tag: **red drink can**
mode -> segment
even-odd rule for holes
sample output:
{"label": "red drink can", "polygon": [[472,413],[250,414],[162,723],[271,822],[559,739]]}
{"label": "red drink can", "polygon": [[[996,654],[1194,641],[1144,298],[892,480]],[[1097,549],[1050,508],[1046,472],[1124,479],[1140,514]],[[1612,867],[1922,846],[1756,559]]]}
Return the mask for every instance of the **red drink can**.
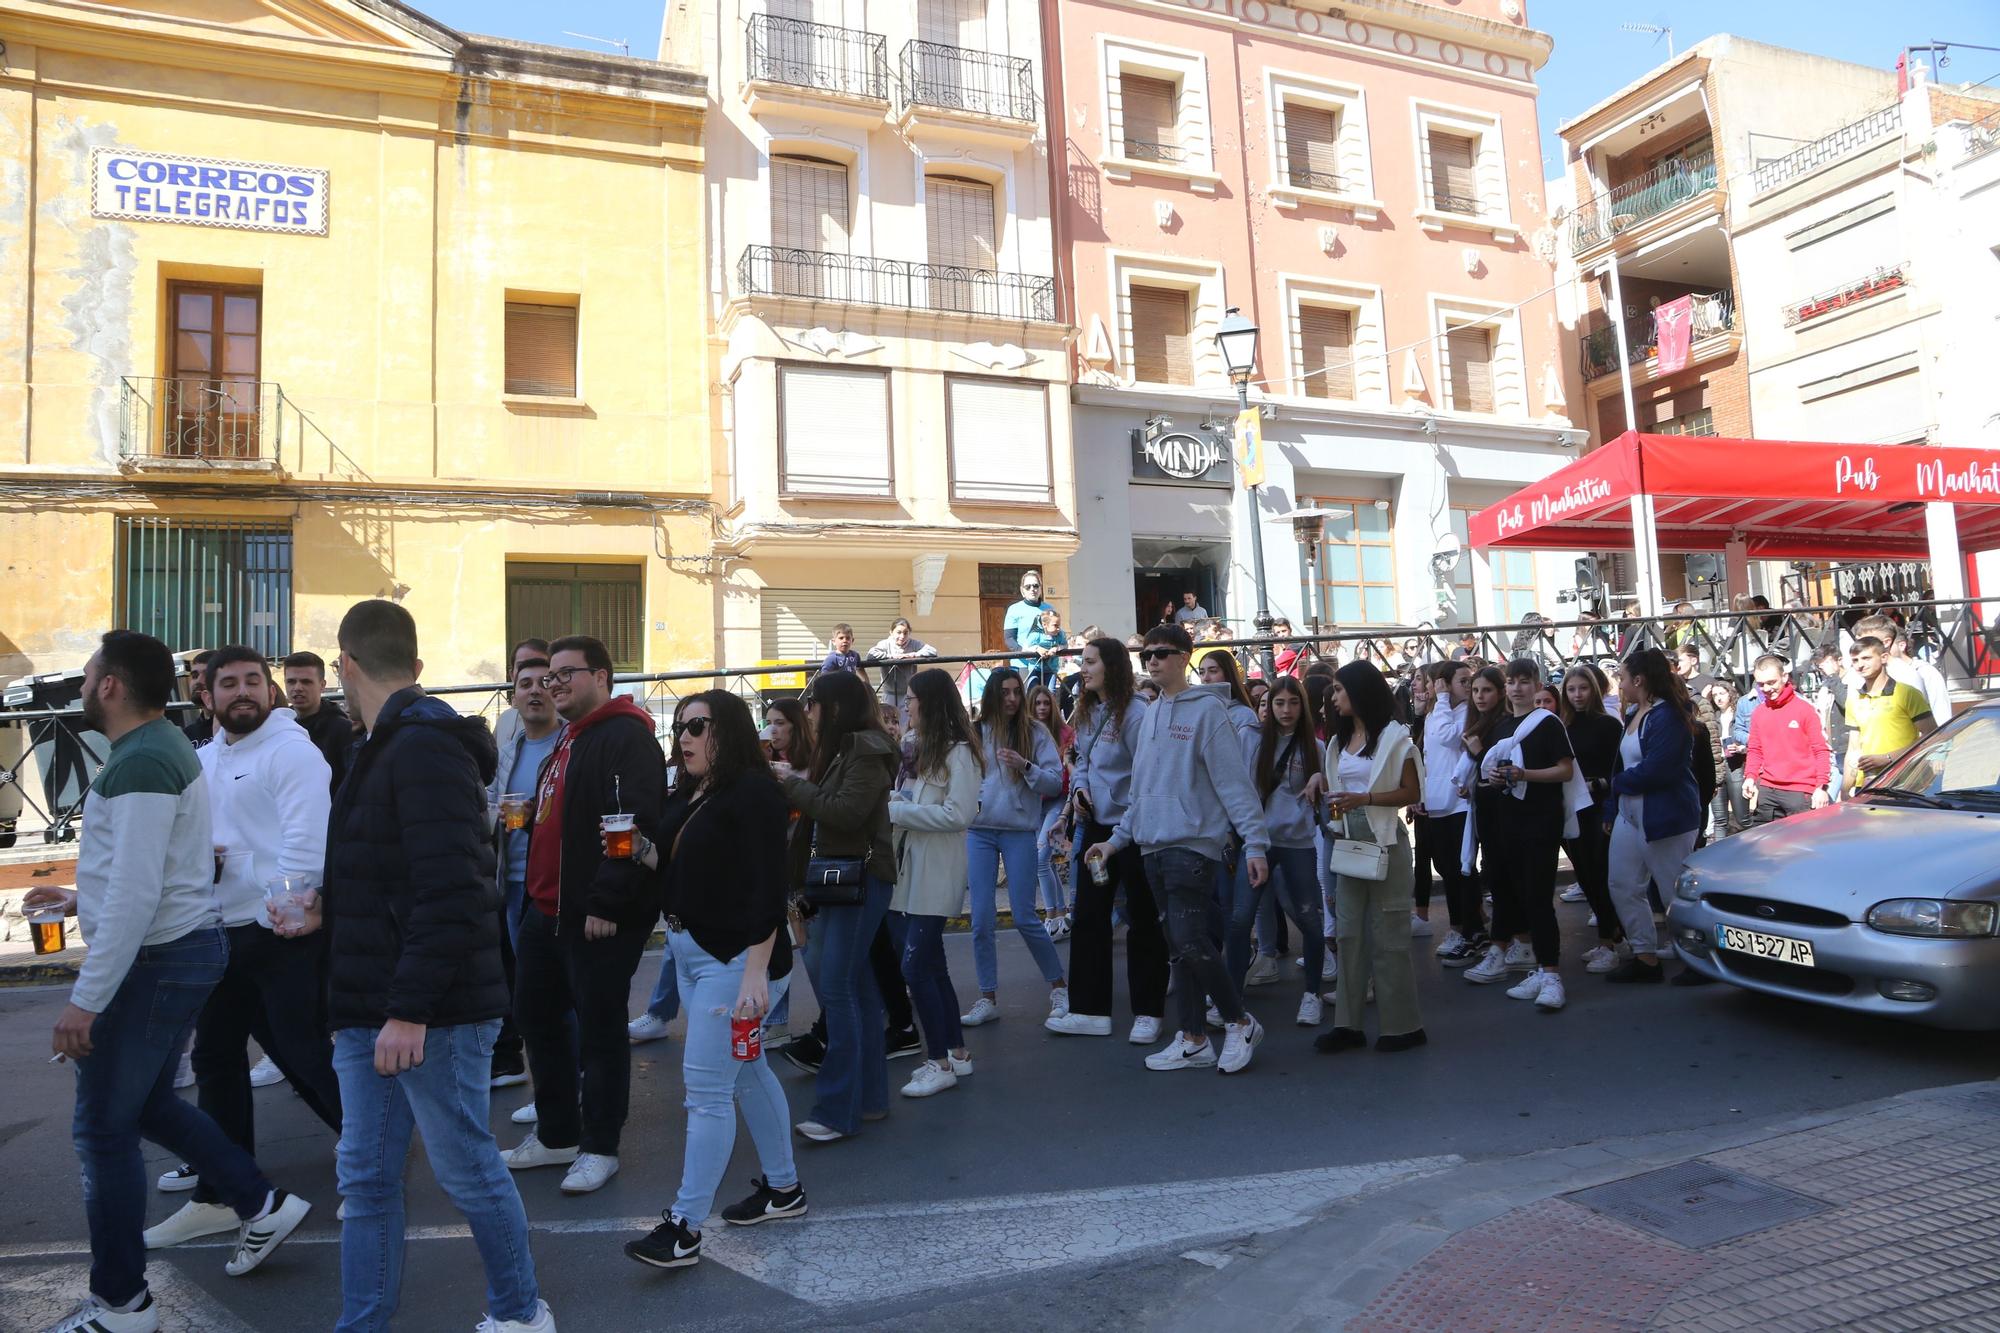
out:
{"label": "red drink can", "polygon": [[755,1017],[734,1016],[731,1022],[732,1039],[731,1048],[733,1057],[740,1061],[752,1061],[761,1057],[761,1021]]}

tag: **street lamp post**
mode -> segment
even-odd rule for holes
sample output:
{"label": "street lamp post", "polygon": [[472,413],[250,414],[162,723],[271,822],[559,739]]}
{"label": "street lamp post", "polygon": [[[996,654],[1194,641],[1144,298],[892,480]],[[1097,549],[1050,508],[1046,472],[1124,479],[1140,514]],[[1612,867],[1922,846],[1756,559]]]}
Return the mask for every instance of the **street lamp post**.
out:
{"label": "street lamp post", "polygon": [[[1237,388],[1239,407],[1239,431],[1241,413],[1249,408],[1247,389],[1256,359],[1258,328],[1236,307],[1229,307],[1219,325],[1216,340],[1226,367]],[[1264,552],[1261,537],[1260,483],[1246,486],[1251,512],[1249,535],[1253,557],[1253,572],[1258,604],[1254,625],[1257,637],[1263,640],[1260,662],[1263,677],[1268,683],[1276,678],[1273,649],[1270,640],[1275,622],[1269,607]]]}

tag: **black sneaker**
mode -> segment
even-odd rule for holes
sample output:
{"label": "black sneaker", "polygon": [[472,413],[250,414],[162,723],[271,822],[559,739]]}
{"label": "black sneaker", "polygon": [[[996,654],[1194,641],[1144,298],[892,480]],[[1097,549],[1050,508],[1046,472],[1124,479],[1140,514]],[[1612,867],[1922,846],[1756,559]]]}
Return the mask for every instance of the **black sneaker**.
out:
{"label": "black sneaker", "polygon": [[789,1063],[806,1073],[817,1074],[825,1057],[826,1049],[824,1042],[810,1034],[789,1041],[780,1053]]}
{"label": "black sneaker", "polygon": [[893,1059],[916,1056],[922,1052],[922,1043],[915,1027],[899,1029],[890,1029],[886,1034],[887,1059]]}
{"label": "black sneaker", "polygon": [[628,1242],[623,1248],[628,1256],[644,1264],[662,1269],[692,1266],[700,1261],[701,1233],[670,1212],[662,1214],[663,1222],[645,1238]]}
{"label": "black sneaker", "polygon": [[529,1079],[523,1055],[516,1051],[503,1054],[497,1051],[491,1059],[490,1076],[490,1088],[500,1088],[525,1084]]}
{"label": "black sneaker", "polygon": [[1664,980],[1664,967],[1657,962],[1651,965],[1644,964],[1636,958],[1628,958],[1621,961],[1611,972],[1604,974],[1607,982],[1622,983],[1657,984]]}
{"label": "black sneaker", "polygon": [[739,1203],[724,1208],[721,1215],[728,1224],[742,1226],[756,1225],[767,1221],[803,1217],[809,1211],[802,1185],[796,1183],[788,1189],[780,1190],[771,1188],[764,1177],[753,1179],[754,1190],[751,1196]]}
{"label": "black sneaker", "polygon": [[1468,966],[1483,953],[1483,949],[1475,946],[1471,941],[1462,939],[1459,943],[1444,951],[1438,955],[1442,966],[1450,968],[1462,968]]}

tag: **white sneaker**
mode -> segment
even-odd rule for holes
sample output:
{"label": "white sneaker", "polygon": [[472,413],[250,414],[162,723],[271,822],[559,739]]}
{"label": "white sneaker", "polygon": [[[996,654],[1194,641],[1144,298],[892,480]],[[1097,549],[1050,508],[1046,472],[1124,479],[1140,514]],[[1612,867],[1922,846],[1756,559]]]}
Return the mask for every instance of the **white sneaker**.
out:
{"label": "white sneaker", "polygon": [[1465,943],[1464,938],[1458,930],[1454,929],[1449,931],[1443,940],[1434,951],[1437,956],[1443,957],[1458,949]]}
{"label": "white sneaker", "polygon": [[568,1194],[581,1194],[593,1192],[603,1186],[619,1169],[619,1159],[615,1156],[592,1153],[579,1153],[560,1185],[561,1191]]}
{"label": "white sneaker", "polygon": [[1054,1033],[1066,1035],[1109,1036],[1112,1030],[1110,1016],[1097,1016],[1066,1012],[1058,1016],[1052,1013],[1044,1024],[1045,1029]]}
{"label": "white sneaker", "polygon": [[280,1190],[273,1192],[272,1204],[263,1218],[240,1223],[239,1241],[233,1256],[225,1265],[225,1274],[234,1277],[243,1276],[262,1264],[297,1228],[311,1211],[312,1205],[306,1200]]}
{"label": "white sneaker", "polygon": [[502,1160],[510,1170],[521,1170],[554,1165],[570,1166],[578,1161],[580,1153],[578,1147],[550,1148],[540,1143],[536,1131],[530,1131],[517,1147],[501,1152]]}
{"label": "white sneaker", "polygon": [[1601,944],[1584,952],[1582,959],[1587,972],[1600,974],[1612,970],[1618,961],[1618,950],[1614,947]]}
{"label": "white sneaker", "polygon": [[144,1244],[147,1249],[165,1248],[206,1236],[236,1231],[243,1222],[228,1205],[190,1201],[169,1217],[144,1232]]}
{"label": "white sneaker", "polygon": [[174,1169],[162,1174],[157,1181],[157,1188],[163,1192],[182,1192],[195,1189],[199,1182],[199,1176],[194,1167],[187,1163],[183,1163]]}
{"label": "white sneaker", "polygon": [[1167,1047],[1146,1058],[1145,1065],[1150,1070],[1165,1072],[1185,1069],[1213,1067],[1216,1063],[1216,1058],[1211,1045],[1204,1034],[1198,1046],[1189,1045],[1183,1034],[1177,1033]]}
{"label": "white sneaker", "polygon": [[1047,932],[1052,941],[1059,941],[1070,937],[1072,930],[1070,918],[1066,914],[1054,917],[1046,923]]}
{"label": "white sneaker", "polygon": [[958,1080],[956,1074],[948,1067],[927,1060],[918,1064],[910,1079],[901,1090],[903,1097],[922,1098],[956,1087]]}
{"label": "white sneaker", "polygon": [[483,1318],[473,1333],[558,1333],[552,1312],[545,1301],[538,1301],[537,1311],[534,1317],[529,1321],[497,1320],[488,1315]]}
{"label": "white sneaker", "polygon": [[1414,938],[1427,938],[1432,936],[1434,932],[1432,924],[1429,919],[1413,912],[1411,916],[1411,933]]}
{"label": "white sneaker", "polygon": [[956,1077],[963,1078],[972,1075],[974,1071],[974,1062],[969,1056],[962,1059],[947,1052],[946,1059],[951,1071]]}
{"label": "white sneaker", "polygon": [[1511,998],[1526,1000],[1532,1000],[1538,996],[1544,984],[1544,979],[1550,974],[1537,970],[1529,973],[1527,977],[1507,990],[1506,994]]}
{"label": "white sneaker", "polygon": [[156,1333],[159,1328],[158,1306],[147,1292],[139,1309],[126,1312],[115,1311],[90,1296],[62,1321],[48,1329],[46,1333]]}
{"label": "white sneaker", "polygon": [[1509,970],[1505,961],[1505,952],[1501,945],[1491,944],[1479,962],[1466,969],[1463,974],[1467,981],[1479,984],[1489,984],[1500,980],[1507,976]]}
{"label": "white sneaker", "polygon": [[1552,1012],[1562,1009],[1566,1002],[1566,995],[1561,976],[1555,973],[1544,973],[1545,980],[1536,998],[1535,1002],[1538,1008]]}
{"label": "white sneaker", "polygon": [[1594,928],[1599,924],[1597,914],[1593,912],[1588,915],[1587,925]]}
{"label": "white sneaker", "polygon": [[1065,985],[1051,988],[1050,995],[1050,1015],[1051,1019],[1067,1017],[1070,1013],[1069,992]]}
{"label": "white sneaker", "polygon": [[1275,983],[1280,979],[1280,972],[1276,958],[1266,954],[1257,954],[1247,970],[1244,985],[1249,986],[1257,986]]}
{"label": "white sneaker", "polygon": [[535,1102],[531,1100],[523,1106],[516,1109],[510,1116],[511,1123],[534,1125],[538,1120],[538,1112]]}
{"label": "white sneaker", "polygon": [[1507,945],[1504,959],[1506,966],[1511,969],[1529,968],[1537,965],[1532,943],[1516,940]]}
{"label": "white sneaker", "polygon": [[285,1081],[285,1076],[267,1054],[250,1071],[249,1080],[253,1088],[261,1088],[275,1085]]}
{"label": "white sneaker", "polygon": [[180,1057],[173,1084],[174,1088],[178,1090],[194,1086],[195,1080],[190,1054],[184,1052]]}
{"label": "white sneaker", "polygon": [[646,1013],[629,1022],[627,1027],[628,1041],[634,1044],[646,1043],[662,1039],[668,1036],[668,1021],[650,1013]]}
{"label": "white sneaker", "polygon": [[1585,901],[1586,895],[1580,886],[1572,885],[1562,890],[1559,896],[1560,901],[1570,903]]}
{"label": "white sneaker", "polygon": [[1208,1003],[1205,1013],[1205,1023],[1211,1029],[1220,1030],[1225,1027],[1220,1011],[1212,1000]]}
{"label": "white sneaker", "polygon": [[1227,1074],[1239,1072],[1249,1064],[1255,1046],[1262,1040],[1264,1030],[1255,1018],[1246,1013],[1242,1022],[1228,1025],[1218,1067],[1220,1073]]}
{"label": "white sneaker", "polygon": [[336,1220],[344,1223],[348,1217],[348,1203],[344,1198],[336,1211]]}
{"label": "white sneaker", "polygon": [[1302,996],[1296,1019],[1297,1025],[1304,1027],[1317,1027],[1323,1020],[1323,1002],[1318,994],[1310,992]]}
{"label": "white sneaker", "polygon": [[1150,1045],[1159,1040],[1162,1021],[1159,1017],[1139,1016],[1134,1019],[1128,1038],[1129,1044],[1140,1045]]}
{"label": "white sneaker", "polygon": [[1321,971],[1321,978],[1323,982],[1337,979],[1338,961],[1332,940],[1328,940]]}
{"label": "white sneaker", "polygon": [[1000,1013],[997,1005],[992,999],[982,996],[970,1010],[961,1015],[961,1024],[965,1027],[980,1026],[999,1019]]}

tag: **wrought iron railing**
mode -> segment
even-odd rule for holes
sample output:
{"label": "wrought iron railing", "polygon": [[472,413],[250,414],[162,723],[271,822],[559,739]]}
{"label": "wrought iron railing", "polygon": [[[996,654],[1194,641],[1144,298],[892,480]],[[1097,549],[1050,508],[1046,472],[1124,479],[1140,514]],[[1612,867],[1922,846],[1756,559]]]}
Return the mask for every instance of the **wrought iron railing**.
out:
{"label": "wrought iron railing", "polygon": [[1307,170],[1287,165],[1285,172],[1285,185],[1295,189],[1307,189],[1332,193],[1343,193],[1345,188],[1343,178],[1336,173]]}
{"label": "wrought iron railing", "polygon": [[1482,216],[1484,211],[1481,200],[1473,196],[1445,194],[1434,196],[1433,203],[1436,211],[1457,216],[1472,217]]}
{"label": "wrought iron railing", "polygon": [[1030,123],[1038,118],[1038,104],[1032,62],[1028,59],[966,49],[933,42],[910,41],[899,55],[899,88],[902,107],[932,107]]}
{"label": "wrought iron railing", "polygon": [[1620,184],[1577,208],[1573,216],[1571,239],[1572,254],[1579,254],[1608,241],[1620,232],[1715,190],[1719,182],[1717,163],[1712,149],[1684,158],[1670,158],[1640,176]]}
{"label": "wrought iron railing", "polygon": [[1964,160],[1969,161],[2000,148],[2000,111],[1997,111],[1973,123],[1966,129],[1966,147]]}
{"label": "wrought iron railing", "polygon": [[[1734,329],[1737,317],[1732,293],[1726,292],[1693,293],[1690,345]],[[1581,343],[1583,371],[1588,378],[1617,373],[1619,365],[1615,326],[1606,325],[1585,335]],[[1658,353],[1657,317],[1654,313],[1641,324],[1628,329],[1628,361],[1636,367]]]}
{"label": "wrought iron railing", "polygon": [[1879,268],[1854,280],[1785,307],[1785,325],[1792,326],[1817,318],[1904,287],[1907,280],[1906,265]]}
{"label": "wrought iron railing", "polygon": [[765,14],[752,15],[747,26],[747,79],[884,102],[889,99],[890,81],[885,38],[879,34]]}
{"label": "wrought iron railing", "polygon": [[1128,138],[1121,139],[1122,156],[1131,161],[1160,163],[1170,165],[1184,165],[1188,160],[1190,150],[1178,144]]}
{"label": "wrought iron railing", "polygon": [[736,284],[742,295],[798,298],[848,304],[937,311],[1045,323],[1055,318],[1054,280],[962,266],[901,261],[752,244],[740,256]]}
{"label": "wrought iron railing", "polygon": [[1780,158],[1758,164],[1753,173],[1754,191],[1761,194],[1846,156],[1856,150],[1899,132],[1901,128],[1901,102],[1895,102],[1836,130]]}
{"label": "wrought iron railing", "polygon": [[277,464],[282,446],[284,394],[276,382],[192,377],[159,378],[122,376],[120,390],[120,450],[125,458],[195,462]]}

